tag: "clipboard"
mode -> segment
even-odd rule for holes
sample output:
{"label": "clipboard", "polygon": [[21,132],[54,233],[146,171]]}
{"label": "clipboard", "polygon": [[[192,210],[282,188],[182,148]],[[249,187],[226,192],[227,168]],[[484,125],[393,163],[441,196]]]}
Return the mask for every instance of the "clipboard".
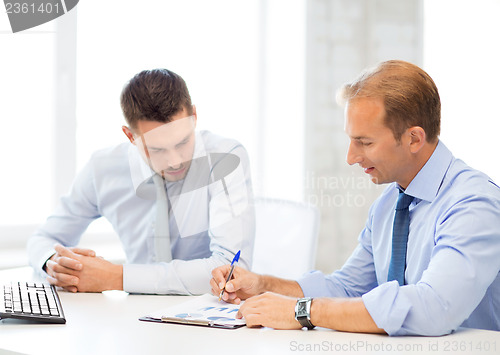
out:
{"label": "clipboard", "polygon": [[239,309],[239,305],[230,304],[223,301],[218,302],[218,297],[208,294],[197,297],[186,302],[170,307],[161,310],[155,311],[150,314],[140,318],[138,320],[152,322],[182,324],[186,325],[203,326],[226,329],[236,329],[245,326],[245,319],[236,319],[236,315]]}

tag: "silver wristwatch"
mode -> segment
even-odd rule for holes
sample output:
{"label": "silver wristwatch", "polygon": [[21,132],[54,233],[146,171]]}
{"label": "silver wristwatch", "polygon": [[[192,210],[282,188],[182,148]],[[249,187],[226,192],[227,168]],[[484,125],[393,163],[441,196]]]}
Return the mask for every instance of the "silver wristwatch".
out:
{"label": "silver wristwatch", "polygon": [[309,297],[304,298],[298,299],[296,304],[295,311],[295,319],[303,326],[301,327],[306,327],[309,329],[313,329],[315,326],[312,324],[310,319],[311,317],[310,313],[311,309],[311,304],[313,299]]}

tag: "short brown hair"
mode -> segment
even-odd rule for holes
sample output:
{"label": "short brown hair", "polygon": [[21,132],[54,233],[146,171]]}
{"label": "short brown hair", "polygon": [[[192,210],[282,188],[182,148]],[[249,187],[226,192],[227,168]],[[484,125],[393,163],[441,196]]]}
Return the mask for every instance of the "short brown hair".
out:
{"label": "short brown hair", "polygon": [[166,69],[154,69],[152,70],[145,70],[135,75],[125,86],[122,91],[120,100],[123,113],[127,124],[132,128],[136,128],[138,120],[154,121],[167,123],[171,121],[171,117],[185,109],[190,116],[193,111],[190,94],[184,80],[180,76],[173,72]]}
{"label": "short brown hair", "polygon": [[386,113],[385,124],[391,129],[396,140],[400,140],[402,135],[408,127],[417,126],[422,127],[426,133],[427,141],[432,143],[438,138],[440,131],[441,105],[438,90],[433,80],[424,70],[413,64],[399,60],[391,60],[380,63],[375,67],[365,71],[353,81],[344,85],[339,91],[338,96],[339,101],[344,103],[357,98],[377,98],[383,100]]}

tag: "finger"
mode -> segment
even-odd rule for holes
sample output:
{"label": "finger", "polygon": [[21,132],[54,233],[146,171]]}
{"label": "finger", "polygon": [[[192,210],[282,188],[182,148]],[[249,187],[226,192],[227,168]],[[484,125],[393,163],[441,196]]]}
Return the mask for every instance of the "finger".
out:
{"label": "finger", "polygon": [[237,313],[236,318],[240,319],[243,318],[246,311],[246,303],[242,305],[239,309]]}
{"label": "finger", "polygon": [[259,318],[261,317],[257,314],[248,314],[245,316],[245,320],[247,327],[253,328],[262,326],[262,322]]}
{"label": "finger", "polygon": [[215,280],[215,279],[212,278],[210,281],[210,285],[212,289],[212,294],[218,296],[220,295],[221,289],[220,290],[219,286]]}
{"label": "finger", "polygon": [[61,287],[74,286],[78,285],[79,281],[79,278],[75,276],[67,274],[61,273],[54,273],[53,276],[48,276],[47,279],[50,284],[53,285]]}
{"label": "finger", "polygon": [[60,263],[55,261],[49,260],[46,264],[49,271],[51,272],[48,274],[54,277],[55,274],[60,273],[74,275],[77,270],[76,270],[66,267]]}
{"label": "finger", "polygon": [[255,299],[249,299],[240,307],[237,314],[237,318],[245,318],[246,323],[248,327],[261,326],[262,322],[260,319],[261,314],[258,308],[255,303]]}
{"label": "finger", "polygon": [[241,299],[238,297],[236,293],[231,293],[225,292],[223,295],[223,300],[228,303],[236,304],[240,304],[241,303]]}
{"label": "finger", "polygon": [[52,267],[53,264],[51,265],[52,260],[47,260],[45,264],[45,270],[48,275],[53,276],[53,272]]}
{"label": "finger", "polygon": [[63,287],[63,289],[69,292],[74,293],[78,292],[78,291],[77,287],[73,286],[66,286],[68,287]]}
{"label": "finger", "polygon": [[237,279],[233,279],[226,284],[225,286],[225,290],[230,293],[232,293],[236,292],[241,289],[246,287],[248,286],[244,284],[246,280],[239,278],[235,278]]}
{"label": "finger", "polygon": [[212,279],[210,282],[211,289],[211,293],[216,296],[219,296],[220,292],[220,291],[217,284],[216,284],[215,280]]}
{"label": "finger", "polygon": [[212,275],[215,280],[219,286],[220,290],[221,289],[225,286],[225,281],[227,277],[229,274],[231,267],[230,265],[225,265],[219,267],[212,270]]}
{"label": "finger", "polygon": [[225,287],[226,291],[231,292],[235,292],[245,287],[244,283],[246,282],[247,278],[243,273],[241,268],[237,267],[236,266],[232,275],[232,279],[226,283]]}
{"label": "finger", "polygon": [[64,287],[67,286],[74,286],[78,285],[79,281],[79,278],[75,276],[69,274],[61,273],[56,273],[55,272],[54,277],[58,282],[58,286]]}
{"label": "finger", "polygon": [[73,252],[68,248],[60,244],[55,244],[54,248],[59,255],[60,256],[65,256],[70,258],[77,259],[78,254],[77,254]]}
{"label": "finger", "polygon": [[58,286],[56,285],[58,281],[54,277],[49,275],[49,276],[46,277],[46,281],[51,285]]}
{"label": "finger", "polygon": [[55,268],[52,268],[57,272],[65,272],[67,273],[72,270],[78,271],[82,270],[83,266],[80,260],[73,259],[65,256],[60,256],[62,257],[57,258],[57,264],[61,267],[65,268],[65,270],[59,270]]}
{"label": "finger", "polygon": [[70,247],[72,248],[69,248],[72,252],[85,256],[93,257],[96,256],[96,252],[95,251],[91,249],[75,247]]}

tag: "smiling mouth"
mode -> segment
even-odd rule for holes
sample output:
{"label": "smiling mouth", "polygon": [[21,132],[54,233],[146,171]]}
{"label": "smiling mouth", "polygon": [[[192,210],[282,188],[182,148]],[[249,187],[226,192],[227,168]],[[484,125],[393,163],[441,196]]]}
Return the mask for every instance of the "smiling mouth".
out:
{"label": "smiling mouth", "polygon": [[374,167],[369,167],[371,168],[364,168],[364,172],[367,174],[370,174],[374,169]]}

